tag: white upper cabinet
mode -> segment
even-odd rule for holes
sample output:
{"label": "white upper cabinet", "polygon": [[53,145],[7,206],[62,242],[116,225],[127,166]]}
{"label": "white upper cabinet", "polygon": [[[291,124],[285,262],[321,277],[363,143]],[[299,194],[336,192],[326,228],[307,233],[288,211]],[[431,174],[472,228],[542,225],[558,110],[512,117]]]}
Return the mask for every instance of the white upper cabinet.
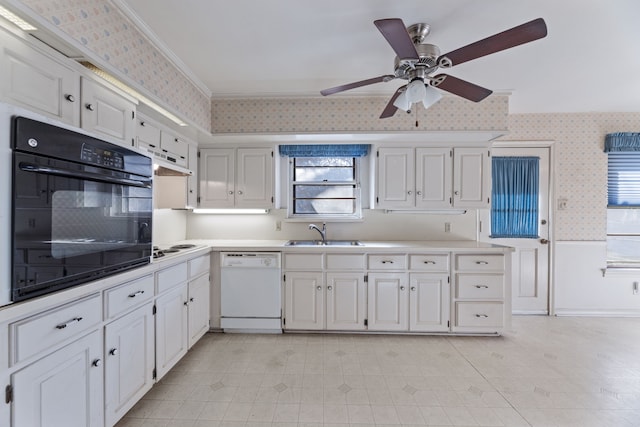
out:
{"label": "white upper cabinet", "polygon": [[376,207],[387,209],[413,209],[484,208],[489,206],[490,176],[489,150],[485,147],[471,148],[431,147],[418,148],[398,147],[379,147],[377,157],[377,174]]}
{"label": "white upper cabinet", "polygon": [[453,184],[454,192],[454,197],[453,202],[455,207],[470,208],[490,208],[491,177],[491,165],[490,152],[488,148],[456,148],[454,151],[454,180]]}
{"label": "white upper cabinet", "polygon": [[136,104],[97,82],[82,76],[81,81],[82,100],[81,115],[81,128],[110,137],[127,146],[135,146],[135,118]]}
{"label": "white upper cabinet", "polygon": [[0,98],[7,103],[17,105],[77,127],[80,125],[80,87],[79,72],[70,67],[26,43],[6,33],[0,29],[0,86]]}
{"label": "white upper cabinet", "polygon": [[273,208],[273,162],[273,150],[269,148],[208,148],[200,150],[200,193],[199,206],[203,208]]}

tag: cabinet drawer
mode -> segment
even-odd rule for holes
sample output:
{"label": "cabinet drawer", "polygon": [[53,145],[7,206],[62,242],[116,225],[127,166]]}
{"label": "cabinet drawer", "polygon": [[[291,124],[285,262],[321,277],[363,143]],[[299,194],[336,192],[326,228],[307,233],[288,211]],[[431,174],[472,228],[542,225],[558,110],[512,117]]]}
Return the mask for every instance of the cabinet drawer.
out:
{"label": "cabinet drawer", "polygon": [[188,261],[189,273],[189,277],[190,279],[198,276],[210,270],[210,256],[207,254],[194,259]]}
{"label": "cabinet drawer", "polygon": [[187,281],[188,277],[187,270],[187,262],[182,263],[174,266],[157,272],[156,291],[159,294]]}
{"label": "cabinet drawer", "polygon": [[459,274],[456,276],[457,280],[456,298],[482,299],[503,299],[503,290],[504,276],[497,274]]}
{"label": "cabinet drawer", "polygon": [[83,332],[100,324],[102,320],[101,299],[99,294],[95,294],[89,297],[25,319],[11,324],[10,329],[12,348],[11,360],[12,364],[18,363],[69,339],[78,336]]}
{"label": "cabinet drawer", "polygon": [[284,268],[290,270],[318,270],[323,269],[324,264],[323,259],[324,259],[323,254],[299,254],[286,253],[284,256]]}
{"label": "cabinet drawer", "polygon": [[154,283],[153,276],[149,275],[114,288],[110,289],[105,292],[105,312],[108,319],[113,318],[129,309],[153,298],[154,294]]}
{"label": "cabinet drawer", "polygon": [[327,269],[334,270],[364,270],[364,254],[326,254],[327,260],[326,258]]}
{"label": "cabinet drawer", "polygon": [[167,151],[171,153],[175,154],[183,158],[186,158],[188,154],[188,144],[184,141],[181,140],[173,134],[163,131],[160,138],[161,142],[161,147],[163,151]]}
{"label": "cabinet drawer", "polygon": [[456,270],[481,271],[489,270],[496,271],[504,271],[504,255],[498,254],[492,255],[480,254],[476,255],[469,254],[465,255],[456,255]]}
{"label": "cabinet drawer", "polygon": [[406,269],[406,256],[403,254],[394,254],[390,255],[368,255],[368,268],[374,270],[402,270]]}
{"label": "cabinet drawer", "polygon": [[456,305],[456,326],[462,327],[485,328],[501,328],[503,325],[503,304],[500,302],[489,302],[485,303],[469,302],[458,302]]}
{"label": "cabinet drawer", "polygon": [[428,271],[449,272],[449,254],[417,254],[415,255],[409,255],[409,267],[411,270],[424,271]]}

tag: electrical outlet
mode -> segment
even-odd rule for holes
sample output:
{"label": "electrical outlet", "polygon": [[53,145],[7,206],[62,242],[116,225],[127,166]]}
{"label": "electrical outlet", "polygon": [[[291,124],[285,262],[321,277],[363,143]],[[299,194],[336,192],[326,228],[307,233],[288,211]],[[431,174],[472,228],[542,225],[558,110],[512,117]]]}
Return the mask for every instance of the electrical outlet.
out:
{"label": "electrical outlet", "polygon": [[282,225],[281,221],[276,221],[275,226],[275,230],[277,231],[281,231],[282,227]]}
{"label": "electrical outlet", "polygon": [[447,222],[445,222],[444,227],[444,231],[448,233],[449,232],[451,232],[451,223]]}
{"label": "electrical outlet", "polygon": [[559,198],[557,201],[557,209],[560,210],[565,210],[567,209],[568,201],[566,198]]}

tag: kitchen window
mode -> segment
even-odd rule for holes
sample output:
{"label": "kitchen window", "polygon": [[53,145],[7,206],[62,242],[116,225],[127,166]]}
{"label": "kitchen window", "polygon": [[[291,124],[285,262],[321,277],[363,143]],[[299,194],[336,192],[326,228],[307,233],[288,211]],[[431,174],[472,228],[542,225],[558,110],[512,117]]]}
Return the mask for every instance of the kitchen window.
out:
{"label": "kitchen window", "polygon": [[369,145],[297,145],[295,146],[281,146],[280,153],[289,157],[289,172],[288,176],[289,190],[288,216],[294,218],[361,219],[362,204],[360,176],[361,172],[361,158],[369,153]]}
{"label": "kitchen window", "polygon": [[640,267],[640,134],[632,133],[608,134],[605,143],[605,150],[608,154],[608,176],[607,233],[607,262],[609,266]]}

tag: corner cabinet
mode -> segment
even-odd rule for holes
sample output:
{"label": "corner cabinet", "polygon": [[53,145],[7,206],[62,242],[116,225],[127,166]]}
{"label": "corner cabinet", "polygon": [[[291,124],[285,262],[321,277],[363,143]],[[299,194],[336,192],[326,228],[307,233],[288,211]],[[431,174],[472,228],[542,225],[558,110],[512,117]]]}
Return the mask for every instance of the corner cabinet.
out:
{"label": "corner cabinet", "polygon": [[376,208],[413,210],[459,208],[485,208],[489,206],[490,182],[490,150],[486,147],[423,147],[419,148],[405,147],[379,147],[377,154]]}
{"label": "corner cabinet", "polygon": [[200,162],[199,169],[200,177],[199,208],[272,208],[274,204],[274,166],[273,149],[269,148],[206,148],[200,150]]}

